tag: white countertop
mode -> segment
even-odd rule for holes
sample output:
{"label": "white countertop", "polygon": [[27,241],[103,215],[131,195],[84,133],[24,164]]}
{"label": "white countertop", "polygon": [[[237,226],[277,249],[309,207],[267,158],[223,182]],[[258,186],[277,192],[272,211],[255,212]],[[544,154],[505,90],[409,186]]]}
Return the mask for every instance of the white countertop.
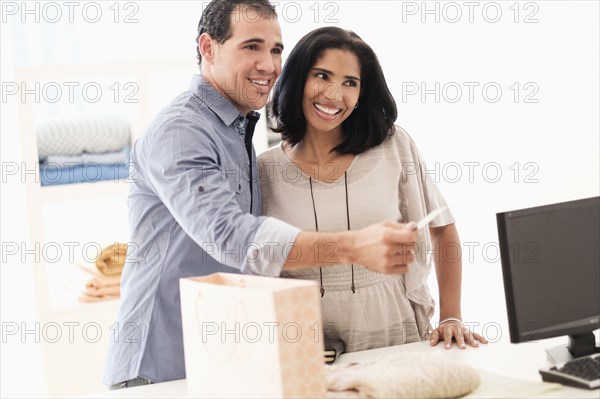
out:
{"label": "white countertop", "polygon": [[[502,384],[514,386],[519,384],[510,378],[528,382],[529,389],[538,389],[543,392],[545,386],[542,381],[537,369],[548,365],[544,349],[557,345],[566,344],[567,337],[561,337],[533,343],[512,344],[502,341],[474,348],[469,347],[463,350],[455,346],[447,350],[440,344],[432,349],[427,342],[375,349],[367,351],[344,354],[338,359],[336,363],[346,363],[364,360],[370,360],[384,355],[402,352],[415,351],[436,351],[441,352],[453,359],[467,364],[480,371],[483,391],[474,391],[484,396],[490,395],[488,388],[492,385],[491,380],[497,386]],[[119,390],[99,392],[85,397],[92,398],[159,398],[188,397],[186,379],[167,382]],[[598,398],[600,394],[599,390],[587,390],[568,387],[562,387],[536,395],[536,397],[569,398]],[[507,391],[502,396],[507,397]]]}

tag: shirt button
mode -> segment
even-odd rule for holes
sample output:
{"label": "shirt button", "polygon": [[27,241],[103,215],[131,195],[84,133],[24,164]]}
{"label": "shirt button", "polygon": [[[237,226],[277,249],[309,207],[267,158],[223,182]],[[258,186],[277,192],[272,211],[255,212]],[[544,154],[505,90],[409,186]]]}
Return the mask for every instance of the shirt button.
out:
{"label": "shirt button", "polygon": [[204,192],[204,187],[203,186],[199,186],[198,188],[198,192]]}

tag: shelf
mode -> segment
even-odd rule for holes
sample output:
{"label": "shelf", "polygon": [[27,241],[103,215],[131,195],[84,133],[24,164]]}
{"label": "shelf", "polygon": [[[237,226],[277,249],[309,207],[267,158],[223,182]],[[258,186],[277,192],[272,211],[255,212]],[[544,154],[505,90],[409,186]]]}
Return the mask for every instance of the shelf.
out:
{"label": "shelf", "polygon": [[[112,180],[41,187],[39,173],[36,179],[25,179],[26,203],[28,211],[29,243],[28,248],[39,248],[37,261],[32,262],[36,316],[46,326],[58,325],[58,331],[65,334],[59,342],[41,340],[43,366],[49,394],[57,397],[76,396],[99,385],[105,361],[107,347],[116,318],[120,301],[116,299],[89,303],[78,302],[79,295],[84,289],[86,280],[90,277],[70,260],[71,251],[75,251],[75,259],[80,258],[87,245],[97,243],[100,247],[117,242],[128,242],[130,238],[128,222],[127,200],[130,184],[125,180],[116,181]],[[198,69],[192,58],[184,58],[150,61],[145,60],[89,64],[49,65],[15,68],[15,80],[27,86],[40,82],[95,80],[110,82],[116,78],[128,77],[130,81],[136,83],[135,104],[86,105],[86,112],[106,112],[103,108],[129,116],[133,142],[144,131],[156,113],[153,106],[162,108],[166,89],[174,90],[173,79],[181,80]],[[18,117],[21,134],[22,163],[30,168],[39,164],[39,158],[35,125],[45,117],[35,102],[23,101],[18,103]],[[82,335],[84,326],[93,323],[100,326],[102,335],[97,342]],[[52,107],[52,116],[70,115],[73,109],[66,105],[64,109],[57,106],[56,115]],[[68,326],[77,324],[74,341],[70,342]],[[77,375],[76,381],[65,384],[64,375]],[[95,329],[89,328],[92,335]]]}
{"label": "shelf", "polygon": [[78,297],[83,290],[87,281],[95,275],[74,264],[68,264],[62,263],[60,264],[47,266],[48,286],[48,294],[50,310],[53,314],[57,312],[64,313],[90,311],[107,310],[116,312],[118,308],[119,300],[115,299],[86,303],[78,301]]}
{"label": "shelf", "polygon": [[49,186],[41,187],[41,198],[42,202],[61,202],[67,200],[91,199],[106,196],[127,196],[129,187],[129,182],[122,180],[118,181],[108,180],[103,181]]}
{"label": "shelf", "polygon": [[50,315],[60,314],[62,315],[77,314],[75,315],[85,314],[89,315],[95,313],[93,312],[108,311],[114,313],[114,318],[111,320],[116,320],[119,303],[119,299],[115,299],[111,300],[107,300],[89,303],[83,303],[76,300],[70,301],[52,302],[50,309]]}

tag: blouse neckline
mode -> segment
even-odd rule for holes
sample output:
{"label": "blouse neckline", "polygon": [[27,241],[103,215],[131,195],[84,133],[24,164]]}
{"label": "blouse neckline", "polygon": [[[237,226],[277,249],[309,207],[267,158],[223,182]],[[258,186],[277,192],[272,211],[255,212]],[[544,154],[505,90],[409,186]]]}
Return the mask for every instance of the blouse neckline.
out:
{"label": "blouse neckline", "polygon": [[[329,183],[313,178],[305,173],[302,169],[298,167],[296,163],[291,160],[287,155],[283,149],[284,141],[281,141],[278,146],[278,152],[283,159],[284,159],[286,163],[291,165],[307,182],[310,178],[314,182],[323,186],[330,187],[338,184],[343,181],[344,177],[344,173],[334,181]],[[351,163],[346,170],[346,174],[350,174],[354,168],[359,159],[362,154],[357,154],[354,158]]]}

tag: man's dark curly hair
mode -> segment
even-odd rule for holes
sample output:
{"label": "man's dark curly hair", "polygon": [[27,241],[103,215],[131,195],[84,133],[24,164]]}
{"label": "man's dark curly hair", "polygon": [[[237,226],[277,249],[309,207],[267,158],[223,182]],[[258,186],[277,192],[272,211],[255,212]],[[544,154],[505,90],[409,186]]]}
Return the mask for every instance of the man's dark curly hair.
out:
{"label": "man's dark curly hair", "polygon": [[[200,66],[202,59],[199,49],[198,42],[201,35],[206,32],[215,40],[220,44],[222,44],[231,37],[231,16],[238,6],[245,7],[252,7],[256,12],[266,13],[269,18],[276,18],[277,14],[273,5],[267,0],[212,0],[204,10],[198,26],[198,33],[196,39],[196,48],[198,63]],[[244,15],[242,12],[241,16],[243,19]]]}

